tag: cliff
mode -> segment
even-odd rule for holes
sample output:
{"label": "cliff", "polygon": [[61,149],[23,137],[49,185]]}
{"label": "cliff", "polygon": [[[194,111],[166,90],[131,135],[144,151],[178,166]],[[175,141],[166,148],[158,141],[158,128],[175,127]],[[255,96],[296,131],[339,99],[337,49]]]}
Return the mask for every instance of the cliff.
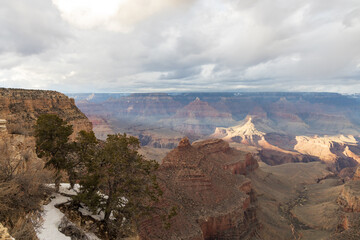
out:
{"label": "cliff", "polygon": [[65,120],[70,124],[73,125],[74,131],[74,135],[81,130],[86,130],[88,131],[92,129],[92,125],[87,118],[76,106],[73,99],[69,98],[63,94],[53,91],[34,90],[14,89],[10,89],[0,88],[0,119],[6,119],[9,133],[33,134],[33,125],[34,125],[38,116],[45,113],[57,114],[57,115]]}
{"label": "cliff", "polygon": [[[49,182],[52,177],[52,173],[45,169],[43,160],[38,158],[35,151],[35,141],[34,137],[20,134],[8,134],[7,131],[0,131],[0,138],[0,221],[4,226],[8,228],[10,234],[16,239],[37,239],[33,223],[36,224],[38,219],[33,213],[41,210],[42,203],[49,192],[47,188],[44,184]],[[0,228],[0,240],[1,239],[1,226]]]}
{"label": "cliff", "polygon": [[175,115],[163,122],[169,126],[173,129],[189,136],[203,136],[212,133],[217,126],[226,126],[236,122],[232,119],[232,115],[229,113],[219,111],[213,107],[209,105],[209,103],[202,101],[198,98],[197,98],[184,107],[176,111]]}
{"label": "cliff", "polygon": [[178,146],[165,157],[158,171],[158,180],[164,193],[163,198],[158,206],[177,206],[178,215],[173,220],[170,230],[164,230],[159,216],[142,222],[140,230],[141,239],[250,239],[255,233],[258,227],[254,203],[255,199],[250,180],[244,176],[257,168],[257,161],[249,154],[230,148],[228,143],[217,139],[203,141],[192,144],[186,138],[181,140]]}
{"label": "cliff", "polygon": [[360,167],[357,167],[353,176],[352,180],[348,181],[344,186],[342,191],[338,198],[338,202],[343,208],[346,212],[359,212],[360,214]]}

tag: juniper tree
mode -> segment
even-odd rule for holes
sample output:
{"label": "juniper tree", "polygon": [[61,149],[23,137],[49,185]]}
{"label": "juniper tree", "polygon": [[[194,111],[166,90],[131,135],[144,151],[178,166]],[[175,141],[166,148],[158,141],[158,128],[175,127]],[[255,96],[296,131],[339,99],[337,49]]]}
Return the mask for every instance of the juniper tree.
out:
{"label": "juniper tree", "polygon": [[157,201],[162,193],[156,181],[156,177],[154,173],[158,166],[157,162],[145,160],[138,152],[140,144],[137,138],[123,134],[116,134],[114,135],[109,135],[105,143],[93,159],[87,163],[87,172],[80,182],[81,187],[77,199],[84,203],[91,209],[96,212],[102,211],[105,214],[103,220],[111,236],[121,237],[129,235],[136,227],[136,223],[141,216],[150,212],[152,203]]}
{"label": "juniper tree", "polygon": [[45,166],[47,168],[52,168],[56,171],[55,178],[55,188],[58,193],[59,189],[61,177],[61,171],[64,170],[69,169],[69,163],[68,158],[72,148],[73,148],[73,144],[69,143],[69,137],[73,132],[72,126],[67,124],[68,123],[54,114],[42,114],[37,120],[35,127],[36,147],[36,152],[39,158],[45,158],[46,161]]}

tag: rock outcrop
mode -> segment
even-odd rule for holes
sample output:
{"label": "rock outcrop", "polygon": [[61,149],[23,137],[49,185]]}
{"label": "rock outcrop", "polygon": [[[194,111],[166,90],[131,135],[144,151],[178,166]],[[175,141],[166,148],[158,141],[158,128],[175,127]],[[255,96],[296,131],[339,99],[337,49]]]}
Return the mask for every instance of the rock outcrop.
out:
{"label": "rock outcrop", "polygon": [[228,128],[216,128],[215,132],[210,136],[213,137],[219,137],[225,140],[239,142],[250,145],[258,145],[258,141],[264,140],[265,132],[260,131],[256,128],[254,124],[251,116],[249,116],[244,124]]}
{"label": "rock outcrop", "polygon": [[312,137],[302,136],[296,136],[297,143],[294,148],[298,152],[315,156],[319,157],[322,160],[327,162],[336,161],[337,155],[332,151],[335,146],[335,144],[339,144],[343,146],[350,145],[356,145],[357,143],[356,139],[350,135],[348,136],[340,135],[338,136],[325,136],[321,137],[317,136]]}
{"label": "rock outcrop", "polygon": [[8,229],[6,228],[0,223],[0,240],[14,240],[10,235],[8,232]]}
{"label": "rock outcrop", "polygon": [[248,239],[254,235],[258,226],[254,204],[255,200],[250,181],[245,175],[257,168],[257,161],[249,154],[230,148],[228,143],[222,140],[214,139],[190,144],[189,140],[186,138],[181,140],[178,146],[165,157],[158,171],[158,180],[164,193],[160,206],[177,206],[177,213],[169,230],[164,230],[159,216],[141,223],[140,234],[142,239]]}
{"label": "rock outcrop", "polygon": [[65,120],[70,124],[73,125],[74,133],[73,137],[81,130],[86,130],[88,131],[92,129],[92,125],[87,118],[76,106],[73,99],[69,98],[63,94],[53,91],[34,90],[14,89],[10,89],[0,88],[0,119],[7,119],[7,128],[10,133],[31,134],[33,133],[33,126],[35,123],[38,116],[45,113],[57,114],[57,115]]}
{"label": "rock outcrop", "polygon": [[8,122],[4,119],[0,119],[0,132],[6,132],[7,130],[6,123]]}
{"label": "rock outcrop", "polygon": [[353,180],[358,181],[360,181],[360,166],[358,167],[357,167],[353,176]]}
{"label": "rock outcrop", "polygon": [[225,128],[218,127],[210,137],[222,138],[224,140],[230,142],[235,142],[259,148],[259,154],[262,161],[270,165],[276,165],[293,162],[302,162],[321,161],[325,162],[335,171],[339,172],[345,168],[354,168],[360,161],[360,147],[356,138],[352,135],[318,136],[316,135],[312,137],[308,136],[293,136],[281,133],[272,132],[272,128],[268,126],[274,123],[266,124],[264,120],[257,117],[247,116],[242,123],[236,126]]}
{"label": "rock outcrop", "polygon": [[343,207],[346,212],[360,212],[360,181],[351,181],[347,183],[346,183],[338,199],[338,203]]}

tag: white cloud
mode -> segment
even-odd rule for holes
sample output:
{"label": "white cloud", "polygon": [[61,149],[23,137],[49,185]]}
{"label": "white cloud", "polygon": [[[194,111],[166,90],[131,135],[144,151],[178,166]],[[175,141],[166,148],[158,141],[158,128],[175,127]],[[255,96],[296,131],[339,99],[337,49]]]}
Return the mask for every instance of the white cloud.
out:
{"label": "white cloud", "polygon": [[75,92],[110,91],[189,91],[201,90],[212,91],[244,89],[274,91],[278,90],[307,91],[319,90],[324,91],[360,92],[360,74],[359,70],[360,56],[360,2],[356,0],[341,1],[335,0],[321,1],[299,0],[290,1],[282,0],[267,1],[263,0],[151,0],[52,0],[53,5],[49,0],[13,0],[0,2],[0,28],[0,85],[8,87],[44,88]]}
{"label": "white cloud", "polygon": [[79,28],[89,29],[94,28],[104,28],[111,31],[125,32],[125,33],[130,31],[134,28],[136,24],[154,15],[173,8],[181,7],[190,3],[193,0],[150,0],[152,1],[144,0],[108,0],[104,1],[100,0],[52,0],[61,12],[61,16],[67,21],[73,25]]}

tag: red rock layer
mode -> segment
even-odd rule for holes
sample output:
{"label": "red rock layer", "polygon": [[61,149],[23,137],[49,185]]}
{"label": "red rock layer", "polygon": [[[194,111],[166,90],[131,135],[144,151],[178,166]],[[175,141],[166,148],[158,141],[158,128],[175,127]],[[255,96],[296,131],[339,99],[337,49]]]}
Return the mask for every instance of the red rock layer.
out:
{"label": "red rock layer", "polygon": [[73,137],[81,130],[86,130],[88,131],[92,129],[92,125],[87,118],[76,106],[73,99],[69,98],[63,94],[53,91],[34,90],[14,89],[10,89],[0,88],[0,119],[7,119],[7,127],[10,132],[26,134],[32,134],[34,125],[38,116],[45,113],[57,114],[58,115],[69,123],[73,125],[74,131]]}
{"label": "red rock layer", "polygon": [[216,139],[198,142],[191,145],[188,139],[182,139],[177,148],[171,151],[164,159],[158,171],[158,177],[160,185],[164,192],[163,198],[159,206],[177,206],[178,215],[174,218],[170,230],[164,230],[159,216],[141,223],[140,234],[142,239],[248,239],[253,235],[258,227],[255,209],[253,205],[254,197],[251,186],[251,181],[243,175],[257,168],[257,162],[249,154],[231,148],[225,141]]}

